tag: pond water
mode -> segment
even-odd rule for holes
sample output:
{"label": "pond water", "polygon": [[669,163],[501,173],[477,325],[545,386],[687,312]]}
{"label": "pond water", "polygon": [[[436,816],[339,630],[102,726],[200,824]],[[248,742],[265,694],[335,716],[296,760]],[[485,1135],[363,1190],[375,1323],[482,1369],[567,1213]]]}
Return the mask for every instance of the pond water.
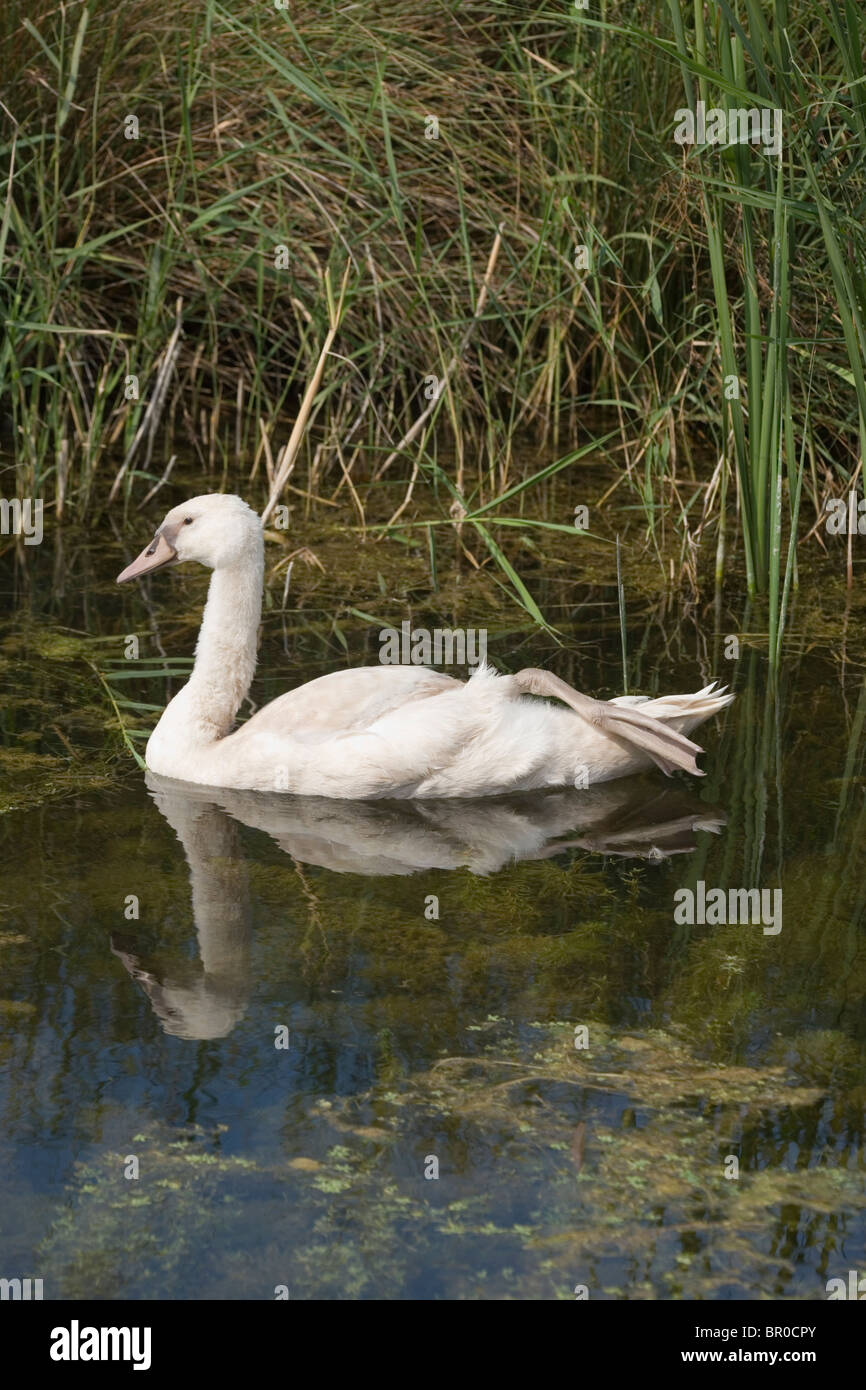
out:
{"label": "pond water", "polygon": [[[115,590],[111,578],[147,536],[151,516],[129,520],[123,553],[106,526],[48,537],[38,552],[3,558],[2,886],[0,1018],[0,1276],[42,1278],[45,1298],[571,1298],[584,1287],[591,1298],[826,1298],[826,1280],[866,1268],[866,1009],[863,621],[845,623],[838,565],[816,573],[798,612],[777,687],[770,680],[756,618],[728,597],[719,614],[652,579],[632,588],[626,555],[629,684],[646,693],[696,688],[716,676],[734,685],[737,702],[703,730],[705,780],[650,775],[593,788],[480,803],[350,804],[211,792],[146,779],[120,740],[101,670],[131,730],[145,730],[171,685],[163,673],[120,681],[126,635],[140,634],[142,672],[191,653],[205,575],[164,574],[132,592]],[[285,605],[282,574],[270,584],[255,699],[262,702],[299,680],[378,657],[373,623],[486,627],[489,659],[504,669],[547,664],[580,689],[609,696],[622,687],[615,583],[559,561],[526,574],[559,640],[531,625],[489,576],[442,566],[436,591],[425,580],[426,546],[409,544],[398,571],[387,547],[329,535],[321,528],[322,570],[298,557]],[[683,890],[782,889],[776,925],[682,921]]]}

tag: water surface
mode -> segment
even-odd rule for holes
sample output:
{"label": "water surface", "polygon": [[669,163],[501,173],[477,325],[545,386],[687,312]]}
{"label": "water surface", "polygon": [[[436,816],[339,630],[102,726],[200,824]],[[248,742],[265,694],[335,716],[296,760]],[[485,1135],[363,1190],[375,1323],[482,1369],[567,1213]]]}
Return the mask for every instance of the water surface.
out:
{"label": "water surface", "polygon": [[[580,1285],[594,1298],[825,1298],[826,1280],[863,1267],[866,1232],[863,1124],[866,1101],[866,877],[864,873],[864,646],[841,623],[838,583],[818,579],[794,616],[790,653],[774,690],[752,613],[730,598],[719,614],[668,592],[629,591],[629,680],[644,693],[694,688],[718,675],[735,685],[737,703],[704,730],[706,779],[651,775],[595,788],[482,803],[350,805],[185,788],[144,778],[118,736],[116,716],[95,672],[122,671],[124,636],[139,634],[143,670],[191,653],[204,576],[156,576],[144,592],[114,591],[118,552],[104,556],[106,537],[72,533],[49,539],[23,570],[5,556],[2,761],[3,916],[0,922],[0,1275],[43,1278],[46,1298],[331,1298],[572,1298]],[[535,630],[485,576],[456,583],[442,563],[436,593],[421,583],[423,546],[402,581],[368,545],[348,585],[345,564],[298,570],[284,608],[282,577],[270,585],[256,700],[332,668],[376,660],[378,628],[358,614],[436,626],[486,626],[489,657],[504,670],[546,663],[582,690],[613,695],[622,683],[614,585],[562,565],[535,572],[531,583],[562,643]],[[783,926],[677,924],[673,895],[701,881],[712,887],[783,889]],[[161,675],[109,682],[130,729],[146,727],[172,686]],[[739,659],[724,660],[724,636],[742,634]]]}

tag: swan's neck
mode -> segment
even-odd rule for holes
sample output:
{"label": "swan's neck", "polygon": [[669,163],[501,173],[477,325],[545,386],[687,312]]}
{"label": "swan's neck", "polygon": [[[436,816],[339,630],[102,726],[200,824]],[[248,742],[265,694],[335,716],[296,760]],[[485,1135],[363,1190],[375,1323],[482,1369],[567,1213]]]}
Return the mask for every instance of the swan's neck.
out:
{"label": "swan's neck", "polygon": [[163,738],[182,739],[186,746],[213,742],[222,738],[229,732],[241,703],[249,689],[256,665],[257,636],[261,613],[263,578],[263,547],[260,543],[255,552],[232,566],[218,568],[213,572],[196,648],[194,668],[189,681],[165,710],[155,733]]}

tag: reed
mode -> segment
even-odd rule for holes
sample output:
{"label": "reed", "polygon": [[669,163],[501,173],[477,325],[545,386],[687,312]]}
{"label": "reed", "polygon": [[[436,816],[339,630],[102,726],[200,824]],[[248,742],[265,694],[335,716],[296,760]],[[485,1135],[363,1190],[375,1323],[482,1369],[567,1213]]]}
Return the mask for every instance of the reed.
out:
{"label": "reed", "polygon": [[[594,444],[614,461],[658,547],[675,526],[686,550],[714,534],[719,582],[734,553],[731,470],[749,589],[768,593],[778,646],[782,599],[796,583],[795,495],[803,528],[855,477],[866,417],[865,12],[848,0],[687,4],[612,0],[581,11],[550,0],[493,7],[476,0],[384,0],[374,8],[298,0],[288,10],[197,0],[12,4],[0,16],[5,71],[0,112],[0,293],[5,329],[0,346],[3,466],[16,465],[15,488],[73,517],[139,501],[164,479],[165,459],[181,454],[169,486],[182,486],[192,458],[197,477],[269,497],[295,422],[289,489],[363,503],[360,490],[377,476],[404,483],[402,520],[418,519],[413,479],[447,480],[470,514],[544,474],[538,458],[565,460]],[[671,136],[682,101],[783,110],[784,147],[778,160],[749,147],[681,149]],[[344,306],[335,330],[331,294],[349,268]],[[742,383],[739,400],[724,394],[730,378]],[[318,380],[317,365],[330,334],[329,357]],[[809,450],[801,450],[809,395]]]}

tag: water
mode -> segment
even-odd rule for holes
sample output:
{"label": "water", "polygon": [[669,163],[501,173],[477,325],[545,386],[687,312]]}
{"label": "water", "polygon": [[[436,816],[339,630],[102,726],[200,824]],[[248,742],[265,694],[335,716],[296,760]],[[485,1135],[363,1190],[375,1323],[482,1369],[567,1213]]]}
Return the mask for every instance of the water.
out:
{"label": "water", "polygon": [[[735,684],[738,702],[704,731],[703,782],[650,775],[591,790],[472,805],[349,805],[202,792],[144,779],[116,736],[116,718],[91,666],[119,669],[125,634],[140,634],[143,657],[190,655],[204,576],[155,577],[148,599],[112,588],[120,556],[104,534],[68,534],[58,554],[49,540],[23,573],[4,559],[2,914],[0,921],[0,1276],[42,1277],[46,1298],[368,1298],[573,1298],[576,1285],[598,1298],[826,1298],[826,1280],[866,1266],[866,1182],[862,1144],[866,1089],[863,622],[842,623],[844,592],[829,567],[801,603],[776,697],[757,641],[744,636],[738,660],[725,660],[724,635],[758,631],[759,620],[735,604],[720,616],[628,581],[630,680],[644,691],[694,688],[717,675]],[[263,702],[296,680],[376,657],[378,631],[346,609],[433,626],[487,626],[490,659],[507,668],[546,663],[583,690],[614,694],[620,683],[615,585],[569,567],[534,575],[531,587],[564,637],[562,648],[524,622],[485,574],[457,579],[440,558],[440,593],[424,589],[424,550],[389,572],[386,547],[357,554],[347,597],[345,538],[321,534],[325,571],[299,569],[285,614],[281,578],[271,586],[256,695]],[[677,923],[673,895],[702,881],[709,887],[783,889],[782,927]],[[158,706],[166,694],[162,677],[114,683],[115,696]],[[155,715],[122,705],[132,729]]]}

